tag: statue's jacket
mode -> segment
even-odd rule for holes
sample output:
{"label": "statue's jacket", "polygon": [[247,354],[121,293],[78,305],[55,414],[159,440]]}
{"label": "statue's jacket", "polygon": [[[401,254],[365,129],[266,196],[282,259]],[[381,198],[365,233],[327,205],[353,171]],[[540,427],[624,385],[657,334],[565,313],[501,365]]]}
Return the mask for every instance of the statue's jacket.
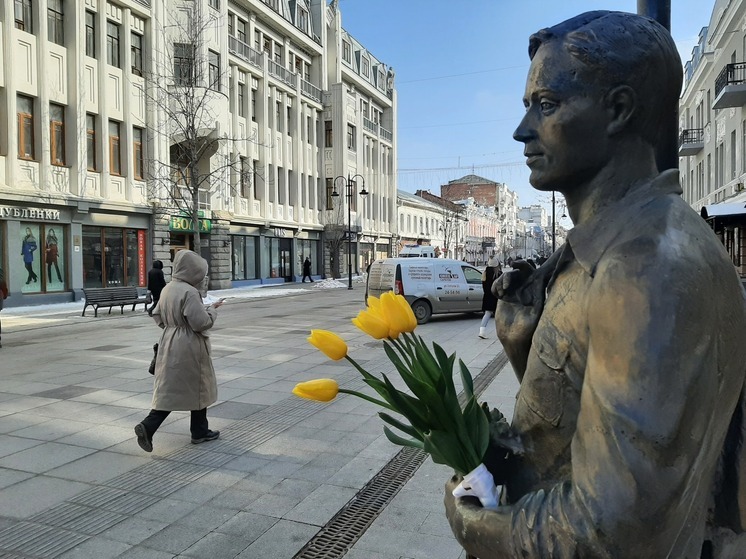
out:
{"label": "statue's jacket", "polygon": [[[547,264],[555,267],[549,280],[545,305],[534,336],[515,408],[513,426],[521,434],[527,450],[523,457],[512,460],[503,498],[512,515],[511,540],[496,557],[699,559],[704,540],[717,539],[719,530],[734,542],[741,529],[741,467],[741,397],[746,369],[746,306],[741,282],[723,246],[704,221],[681,199],[677,171],[668,171],[635,187],[623,198],[569,232],[567,241]],[[724,551],[714,557],[730,556]]]}

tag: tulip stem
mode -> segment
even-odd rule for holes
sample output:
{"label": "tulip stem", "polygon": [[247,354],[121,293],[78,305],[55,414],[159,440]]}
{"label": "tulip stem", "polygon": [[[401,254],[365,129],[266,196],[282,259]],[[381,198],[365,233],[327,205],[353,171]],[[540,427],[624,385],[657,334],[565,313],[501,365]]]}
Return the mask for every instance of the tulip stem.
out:
{"label": "tulip stem", "polygon": [[400,413],[399,411],[386,402],[356,391],[340,388],[339,388],[338,392],[352,395],[368,401],[395,412]]}

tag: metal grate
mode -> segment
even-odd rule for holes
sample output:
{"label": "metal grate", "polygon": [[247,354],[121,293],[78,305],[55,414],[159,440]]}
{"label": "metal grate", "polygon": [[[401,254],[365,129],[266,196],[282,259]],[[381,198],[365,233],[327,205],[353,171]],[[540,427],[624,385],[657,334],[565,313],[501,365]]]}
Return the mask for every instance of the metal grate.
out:
{"label": "metal grate", "polygon": [[[361,537],[383,510],[425,461],[428,455],[417,449],[405,447],[388,463],[295,555],[293,559],[335,559],[343,557],[356,541]],[[508,361],[507,356],[502,352],[487,365],[474,380],[474,392],[478,395],[484,391]],[[463,391],[458,397],[463,406],[465,398]]]}

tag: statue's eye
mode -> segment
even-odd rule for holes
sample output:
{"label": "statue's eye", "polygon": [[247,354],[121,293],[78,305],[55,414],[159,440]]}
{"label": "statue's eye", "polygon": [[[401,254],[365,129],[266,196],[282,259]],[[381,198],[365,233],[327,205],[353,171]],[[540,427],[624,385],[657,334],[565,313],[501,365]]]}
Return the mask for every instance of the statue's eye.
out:
{"label": "statue's eye", "polygon": [[556,107],[556,103],[553,102],[545,99],[540,100],[540,108],[544,113],[550,112]]}

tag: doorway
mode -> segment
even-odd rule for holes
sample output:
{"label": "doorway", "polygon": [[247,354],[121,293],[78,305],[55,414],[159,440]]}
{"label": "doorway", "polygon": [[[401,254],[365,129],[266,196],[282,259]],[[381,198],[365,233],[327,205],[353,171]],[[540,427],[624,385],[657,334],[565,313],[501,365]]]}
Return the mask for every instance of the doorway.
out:
{"label": "doorway", "polygon": [[280,262],[280,266],[278,275],[284,279],[287,283],[293,281],[293,263],[291,255],[291,251],[292,239],[281,238],[279,242]]}

